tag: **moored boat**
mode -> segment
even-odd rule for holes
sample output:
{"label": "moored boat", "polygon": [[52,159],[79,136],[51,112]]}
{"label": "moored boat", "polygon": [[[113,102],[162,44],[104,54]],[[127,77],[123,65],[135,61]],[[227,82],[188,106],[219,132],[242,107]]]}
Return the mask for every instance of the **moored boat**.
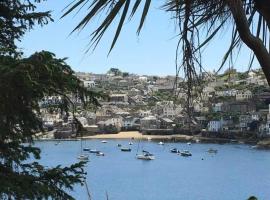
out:
{"label": "moored boat", "polygon": [[106,140],[102,140],[101,143],[107,143],[107,141]]}
{"label": "moored boat", "polygon": [[98,153],[99,151],[95,149],[90,149],[89,152],[92,153]]}
{"label": "moored boat", "polygon": [[185,157],[192,156],[192,154],[187,150],[183,150],[185,151],[181,151],[180,154],[180,155]]}
{"label": "moored boat", "polygon": [[121,151],[126,152],[130,152],[131,150],[131,148],[127,148],[123,147],[122,149],[121,147]]}
{"label": "moored boat", "polygon": [[164,142],[159,142],[159,145],[164,145]]}
{"label": "moored boat", "polygon": [[169,152],[174,153],[179,153],[180,151],[176,148],[174,148],[169,150],[171,151]]}
{"label": "moored boat", "polygon": [[90,148],[83,148],[83,151],[90,151]]}
{"label": "moored boat", "polygon": [[102,152],[98,151],[96,154],[96,156],[104,156],[106,155]]}
{"label": "moored boat", "polygon": [[156,157],[152,154],[148,152],[146,153],[140,154],[136,156],[137,159],[146,160],[154,160],[155,158]]}
{"label": "moored boat", "polygon": [[78,156],[78,159],[81,161],[88,161],[89,160],[89,156],[87,155],[82,154]]}

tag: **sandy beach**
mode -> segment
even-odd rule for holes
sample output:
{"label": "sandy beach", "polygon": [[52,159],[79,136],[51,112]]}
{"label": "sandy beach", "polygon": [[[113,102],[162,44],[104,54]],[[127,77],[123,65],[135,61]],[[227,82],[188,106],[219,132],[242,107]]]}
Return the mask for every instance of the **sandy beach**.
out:
{"label": "sandy beach", "polygon": [[140,132],[136,131],[128,131],[126,132],[124,131],[117,134],[102,134],[91,136],[82,137],[85,139],[132,139],[130,138],[137,139],[141,139],[145,140],[154,139],[161,139],[168,140],[176,138],[177,139],[190,140],[194,139],[194,136],[180,135],[142,135]]}
{"label": "sandy beach", "polygon": [[[126,139],[145,140],[166,141],[185,142],[189,142],[196,143],[200,142],[201,143],[230,143],[231,141],[230,139],[220,138],[214,138],[204,137],[197,135],[192,136],[188,135],[179,134],[171,135],[142,135],[140,132],[136,131],[122,131],[124,132],[120,132],[117,134],[100,134],[92,136],[86,136],[82,138],[85,139]],[[239,143],[249,143],[256,144],[255,140],[250,142],[250,141],[242,139],[236,141]]]}

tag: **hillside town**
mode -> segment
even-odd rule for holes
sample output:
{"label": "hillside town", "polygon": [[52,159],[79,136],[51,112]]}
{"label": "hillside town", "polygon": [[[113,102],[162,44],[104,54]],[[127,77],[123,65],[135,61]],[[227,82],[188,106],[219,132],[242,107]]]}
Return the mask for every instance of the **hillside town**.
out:
{"label": "hillside town", "polygon": [[[200,88],[195,88],[197,91],[188,105],[187,105],[188,97],[184,79],[173,76],[142,76],[121,71],[116,68],[112,68],[105,74],[98,74],[77,72],[76,75],[82,82],[85,88],[92,91],[103,93],[105,97],[99,99],[99,106],[93,105],[84,110],[81,106],[81,103],[76,96],[70,97],[77,107],[75,115],[82,126],[83,135],[107,134],[117,133],[121,131],[139,131],[143,134],[149,135],[200,134],[204,136],[234,138],[234,136],[264,138],[270,136],[270,89],[264,76],[262,70],[253,70],[246,72],[238,72],[234,69],[227,70],[223,74],[209,73],[211,72],[200,74],[201,82]],[[53,138],[64,138],[75,137],[78,128],[72,115],[67,116],[62,114],[59,110],[52,109],[51,105],[57,104],[61,102],[61,97],[57,96],[51,96],[43,99],[40,103],[43,124],[45,128],[53,133]],[[192,113],[192,115],[188,115],[187,106]]]}

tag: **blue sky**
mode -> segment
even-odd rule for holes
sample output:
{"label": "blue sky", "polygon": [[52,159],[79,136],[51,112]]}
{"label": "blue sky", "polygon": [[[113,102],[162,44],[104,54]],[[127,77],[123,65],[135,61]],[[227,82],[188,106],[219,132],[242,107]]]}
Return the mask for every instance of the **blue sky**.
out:
{"label": "blue sky", "polygon": [[[76,16],[72,14],[60,20],[60,17],[63,13],[63,8],[72,0],[64,0],[58,1],[52,0],[48,0],[39,5],[39,10],[52,10],[53,17],[55,21],[44,27],[37,27],[26,34],[22,41],[19,45],[23,50],[27,56],[37,51],[46,50],[53,52],[59,57],[68,57],[67,63],[76,71],[99,73],[105,73],[110,67],[117,67],[122,71],[126,71],[131,73],[151,75],[175,75],[175,51],[177,42],[174,21],[170,19],[171,15],[158,8],[164,0],[155,0],[150,10],[141,34],[137,36],[136,31],[139,21],[139,14],[131,22],[126,22],[119,39],[115,47],[109,56],[107,56],[109,48],[115,32],[115,27],[111,27],[102,40],[98,47],[93,52],[85,53],[90,40],[90,34],[101,19],[97,19],[81,32],[69,35],[72,30],[81,18],[85,12],[84,10]],[[224,53],[228,47],[230,36],[230,31],[224,31],[205,49],[203,56],[203,65],[205,69],[210,70],[217,69],[221,62]],[[234,65],[240,71],[246,70],[249,59],[249,50],[245,47]],[[254,65],[258,66],[257,61]]]}

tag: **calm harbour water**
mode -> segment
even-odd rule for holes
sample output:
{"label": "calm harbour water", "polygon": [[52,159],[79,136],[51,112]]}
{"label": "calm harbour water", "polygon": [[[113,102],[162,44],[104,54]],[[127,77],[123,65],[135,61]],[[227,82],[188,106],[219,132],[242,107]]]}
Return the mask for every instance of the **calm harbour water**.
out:
{"label": "calm harbour water", "polygon": [[[196,144],[188,145],[184,143],[166,143],[162,146],[155,142],[150,142],[146,141],[142,142],[133,141],[132,152],[121,152],[117,145],[119,143],[129,148],[129,140],[107,140],[109,143],[101,143],[101,140],[88,140],[82,142],[83,146],[99,150],[105,153],[104,157],[100,157],[90,154],[90,162],[86,165],[87,177],[87,181],[93,200],[106,200],[106,191],[110,200],[220,200],[244,200],[253,195],[257,196],[260,200],[270,200],[270,151],[259,150],[251,149],[249,145],[229,144],[220,145],[216,144]],[[80,153],[80,141],[63,141],[57,146],[54,141],[45,142],[36,142],[36,146],[40,147],[42,151],[42,158],[40,162],[47,166],[68,165],[78,161],[77,157]],[[147,150],[156,155],[156,160],[148,161],[137,160],[135,157],[137,152],[143,149]],[[77,200],[87,200],[87,193],[85,187],[77,186],[73,194]],[[183,150],[186,149],[192,152],[192,157],[184,157],[168,152],[173,147]],[[210,148],[218,149],[218,153],[214,155],[206,152]]]}

